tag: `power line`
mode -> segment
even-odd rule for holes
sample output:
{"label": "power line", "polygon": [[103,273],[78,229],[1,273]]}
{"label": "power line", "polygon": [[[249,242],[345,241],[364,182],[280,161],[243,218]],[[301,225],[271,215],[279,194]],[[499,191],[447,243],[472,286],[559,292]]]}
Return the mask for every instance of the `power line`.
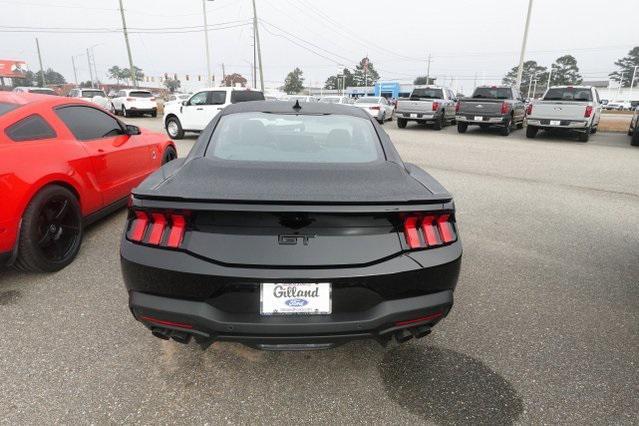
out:
{"label": "power line", "polygon": [[[64,28],[24,27],[18,28],[4,27],[0,27],[0,33],[37,33],[60,34],[108,34],[121,33],[122,29],[115,28],[111,29],[105,28],[101,29],[75,28]],[[154,34],[158,35],[167,34],[177,34],[196,33],[204,31],[204,27],[200,25],[198,29],[192,29],[199,26],[190,26],[180,30],[173,30],[166,28],[156,28],[134,29],[129,30],[129,33],[136,34]],[[250,25],[251,21],[247,20],[240,23],[210,28],[214,25],[207,26],[209,31],[221,30],[235,28]],[[213,24],[216,25],[223,25],[221,24]]]}

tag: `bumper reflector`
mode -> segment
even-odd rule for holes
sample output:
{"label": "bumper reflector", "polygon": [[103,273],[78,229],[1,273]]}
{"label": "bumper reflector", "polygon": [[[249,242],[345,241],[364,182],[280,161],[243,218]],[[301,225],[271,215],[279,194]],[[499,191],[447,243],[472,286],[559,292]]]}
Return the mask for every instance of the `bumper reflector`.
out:
{"label": "bumper reflector", "polygon": [[189,324],[158,319],[153,317],[147,316],[141,316],[139,320],[149,322],[159,325],[170,326],[182,328],[187,329],[191,329],[194,327],[193,326]]}
{"label": "bumper reflector", "polygon": [[441,311],[439,311],[432,314],[412,319],[401,321],[396,321],[395,324],[397,326],[403,326],[415,324],[423,322],[431,321],[438,318],[443,317],[444,313]]}

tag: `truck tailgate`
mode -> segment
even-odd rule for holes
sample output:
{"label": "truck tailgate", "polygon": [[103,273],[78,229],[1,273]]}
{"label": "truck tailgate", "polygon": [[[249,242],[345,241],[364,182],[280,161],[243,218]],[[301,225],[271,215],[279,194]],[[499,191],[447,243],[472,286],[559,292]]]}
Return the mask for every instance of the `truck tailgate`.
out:
{"label": "truck tailgate", "polygon": [[489,115],[501,115],[501,108],[502,100],[492,99],[469,99],[460,101],[460,106],[458,114]]}
{"label": "truck tailgate", "polygon": [[397,101],[396,113],[421,113],[432,112],[432,101],[418,101],[404,100]]}
{"label": "truck tailgate", "polygon": [[533,104],[532,111],[529,117],[565,120],[583,120],[586,108],[589,103],[581,102],[559,101],[540,101],[540,102]]}

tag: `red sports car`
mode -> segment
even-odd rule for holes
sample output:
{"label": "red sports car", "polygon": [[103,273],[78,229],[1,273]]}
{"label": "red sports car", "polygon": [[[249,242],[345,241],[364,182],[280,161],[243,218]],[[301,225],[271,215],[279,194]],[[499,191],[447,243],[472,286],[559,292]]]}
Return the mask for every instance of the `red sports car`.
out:
{"label": "red sports car", "polygon": [[22,93],[0,92],[0,264],[11,264],[19,269],[33,271],[56,271],[71,263],[79,250],[83,233],[83,227],[125,205],[130,191],[152,172],[165,163],[177,157],[176,147],[166,136],[122,123],[112,115],[90,103],[75,99]]}

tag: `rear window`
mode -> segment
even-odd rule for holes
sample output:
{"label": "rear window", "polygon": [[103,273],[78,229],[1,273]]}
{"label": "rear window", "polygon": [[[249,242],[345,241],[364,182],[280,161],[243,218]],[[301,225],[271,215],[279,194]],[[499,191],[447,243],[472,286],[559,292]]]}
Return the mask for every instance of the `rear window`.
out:
{"label": "rear window", "polygon": [[143,91],[134,91],[130,92],[129,96],[139,98],[149,98],[153,97],[152,93]]}
{"label": "rear window", "polygon": [[413,90],[410,99],[420,99],[424,98],[433,99],[443,99],[443,92],[441,89],[429,88],[421,88]]}
{"label": "rear window", "polygon": [[319,102],[324,103],[336,104],[340,103],[341,98],[321,98],[319,101]]}
{"label": "rear window", "polygon": [[592,101],[592,97],[591,90],[587,88],[579,88],[568,87],[564,88],[552,88],[548,90],[544,97],[544,100],[553,100],[576,101],[583,101],[585,102]]}
{"label": "rear window", "polygon": [[206,152],[206,157],[223,160],[238,161],[309,163],[366,163],[380,160],[383,156],[379,139],[370,121],[361,118],[341,115],[303,115],[252,112],[232,114],[222,117],[216,127]]}
{"label": "rear window", "polygon": [[31,115],[15,123],[7,128],[5,132],[10,139],[16,142],[28,141],[55,138],[56,134],[52,127],[39,115]]}
{"label": "rear window", "polygon": [[96,96],[106,97],[105,93],[103,91],[99,90],[83,90],[81,95],[82,95],[83,98],[92,98]]}
{"label": "rear window", "polygon": [[52,90],[43,89],[39,89],[35,88],[36,89],[29,89],[29,93],[41,94],[50,95],[56,95],[56,93]]}
{"label": "rear window", "polygon": [[232,91],[231,96],[231,103],[237,103],[251,101],[257,101],[264,100],[264,96],[262,92],[245,90],[240,91]]}
{"label": "rear window", "polygon": [[363,97],[358,99],[357,99],[356,103],[373,104],[380,103],[380,99],[375,97]]}
{"label": "rear window", "polygon": [[19,105],[18,104],[10,103],[0,102],[0,116],[6,113],[19,107]]}
{"label": "rear window", "polygon": [[473,98],[498,99],[512,99],[512,90],[509,88],[478,88],[474,90]]}

